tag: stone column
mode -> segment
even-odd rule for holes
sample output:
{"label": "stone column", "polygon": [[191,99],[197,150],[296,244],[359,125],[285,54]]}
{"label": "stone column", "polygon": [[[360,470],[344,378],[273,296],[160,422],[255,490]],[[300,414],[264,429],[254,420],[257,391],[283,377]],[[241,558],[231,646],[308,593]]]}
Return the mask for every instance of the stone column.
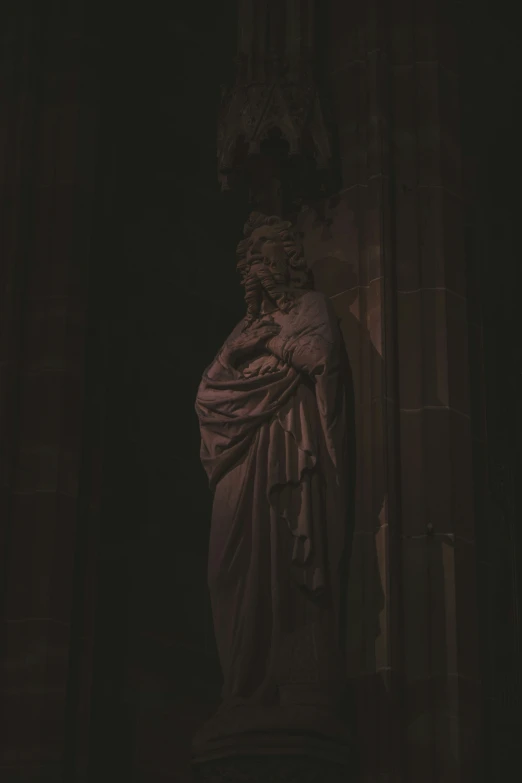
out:
{"label": "stone column", "polygon": [[[93,192],[97,145],[96,40],[89,37],[83,3],[78,1],[59,13],[54,4],[24,4],[10,14],[2,75],[1,148],[4,229],[1,233],[0,386],[1,444],[2,617],[0,667],[2,732],[0,774],[3,780],[34,781],[71,779],[77,726],[86,727],[90,651],[89,608],[89,531],[91,527],[97,464],[96,427],[85,432],[85,371],[89,266],[93,212]],[[85,625],[73,625],[73,615]],[[76,611],[85,605],[87,613]]]}
{"label": "stone column", "polygon": [[480,714],[474,510],[473,506],[468,354],[468,324],[462,181],[460,159],[459,90],[454,18],[450,4],[424,0],[387,4],[374,0],[364,3],[332,1],[330,77],[339,132],[343,190],[325,207],[326,223],[319,223],[313,213],[302,215],[303,231],[318,286],[330,293],[340,316],[354,372],[357,457],[355,533],[348,604],[348,661],[356,698],[362,780],[472,780],[477,769]]}
{"label": "stone column", "polygon": [[[517,54],[516,40],[520,10],[516,8],[507,13],[462,2],[463,38],[462,76],[466,99],[463,105],[466,175],[468,191],[468,251],[470,258],[470,358],[472,373],[472,423],[474,427],[474,465],[476,504],[476,528],[481,640],[481,667],[484,713],[484,750],[483,781],[500,781],[515,777],[520,766],[520,717],[522,706],[522,631],[520,609],[522,602],[522,556],[521,501],[518,486],[522,463],[522,410],[520,388],[522,349],[520,338],[520,290],[518,285],[520,182],[522,159],[519,142],[521,125],[513,95],[520,93],[519,69],[515,65]],[[468,23],[473,13],[473,27]]]}

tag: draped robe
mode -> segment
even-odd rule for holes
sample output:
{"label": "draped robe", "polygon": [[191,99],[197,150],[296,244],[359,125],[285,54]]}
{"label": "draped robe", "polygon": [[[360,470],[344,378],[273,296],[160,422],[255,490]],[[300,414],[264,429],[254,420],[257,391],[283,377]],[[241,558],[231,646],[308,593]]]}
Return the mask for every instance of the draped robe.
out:
{"label": "draped robe", "polygon": [[[217,645],[224,678],[222,710],[243,706],[334,707],[342,686],[344,667],[339,647],[339,617],[340,565],[344,544],[347,506],[346,489],[348,482],[347,383],[348,373],[340,329],[330,300],[317,291],[304,292],[289,313],[274,312],[269,316],[281,327],[279,334],[268,342],[274,368],[266,374],[251,375],[253,369],[267,362],[266,352],[249,358],[241,368],[231,363],[223,349],[204,373],[197,395],[196,408],[202,437],[201,458],[214,494],[209,547],[208,578]],[[224,344],[226,350],[243,330],[243,320]]]}

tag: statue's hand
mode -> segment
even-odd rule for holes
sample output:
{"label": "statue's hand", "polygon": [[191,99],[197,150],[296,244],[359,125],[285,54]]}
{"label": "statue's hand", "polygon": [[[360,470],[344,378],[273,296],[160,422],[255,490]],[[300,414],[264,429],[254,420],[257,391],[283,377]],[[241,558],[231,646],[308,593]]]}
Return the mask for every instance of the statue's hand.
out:
{"label": "statue's hand", "polygon": [[227,345],[224,351],[225,358],[230,362],[234,362],[251,354],[255,354],[266,349],[266,344],[270,339],[278,334],[281,328],[279,325],[272,321],[261,321],[252,325],[248,330],[241,333],[237,338]]}
{"label": "statue's hand", "polygon": [[274,372],[279,369],[280,363],[276,356],[271,355],[257,358],[242,371],[245,377],[249,378],[267,374]]}

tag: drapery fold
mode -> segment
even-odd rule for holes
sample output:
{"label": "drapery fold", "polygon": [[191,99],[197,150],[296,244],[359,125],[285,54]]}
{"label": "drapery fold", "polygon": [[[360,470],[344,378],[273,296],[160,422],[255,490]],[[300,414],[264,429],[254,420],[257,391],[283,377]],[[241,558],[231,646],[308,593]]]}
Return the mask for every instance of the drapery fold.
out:
{"label": "drapery fold", "polygon": [[[282,329],[268,346],[279,360],[270,373],[247,376],[225,358],[228,352],[223,349],[203,375],[196,402],[202,438],[201,458],[214,494],[209,554],[209,582],[217,641],[225,679],[224,694],[227,699],[274,699],[288,672],[284,659],[292,648],[292,629],[309,625],[326,628],[335,637],[338,569],[344,543],[346,507],[345,489],[347,476],[346,388],[340,356],[341,340],[337,321],[329,300],[318,292],[306,292],[288,315],[278,311],[271,317]],[[319,665],[310,649],[308,665],[320,678]],[[223,347],[232,344],[244,327],[240,322]]]}

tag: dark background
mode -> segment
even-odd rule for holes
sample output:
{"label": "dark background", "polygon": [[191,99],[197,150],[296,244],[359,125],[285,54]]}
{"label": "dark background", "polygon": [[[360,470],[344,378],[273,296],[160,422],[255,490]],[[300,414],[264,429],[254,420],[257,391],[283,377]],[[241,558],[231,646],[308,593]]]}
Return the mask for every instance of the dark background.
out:
{"label": "dark background", "polygon": [[103,383],[106,397],[103,499],[98,552],[99,564],[90,765],[97,779],[136,774],[136,768],[153,764],[158,772],[173,770],[177,753],[185,760],[192,731],[219,700],[220,683],[206,583],[206,560],[211,498],[199,459],[199,431],[193,405],[202,371],[244,312],[233,252],[248,210],[245,202],[222,198],[217,180],[216,133],[221,84],[233,80],[236,21],[234,3],[186,3],[179,7],[156,1],[144,8],[110,10],[106,23],[112,30],[114,47],[105,45],[102,85],[102,147],[99,176],[99,237],[93,265],[89,383]]}

